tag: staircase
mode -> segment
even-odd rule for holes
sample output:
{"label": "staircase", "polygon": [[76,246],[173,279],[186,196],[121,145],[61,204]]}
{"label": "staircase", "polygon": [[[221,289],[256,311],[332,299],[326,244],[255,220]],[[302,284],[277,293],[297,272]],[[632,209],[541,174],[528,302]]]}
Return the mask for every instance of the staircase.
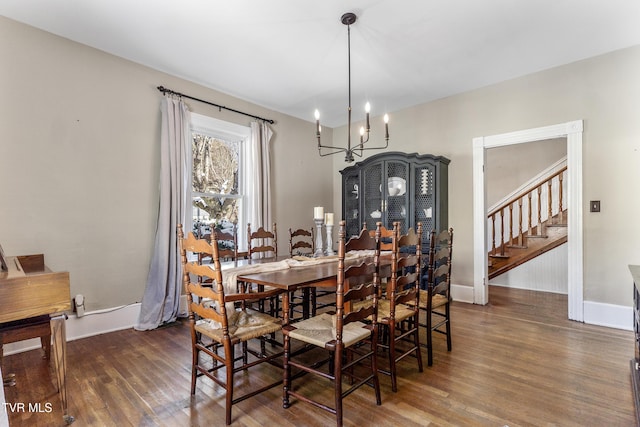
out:
{"label": "staircase", "polygon": [[542,254],[567,242],[567,226],[568,210],[563,207],[563,177],[567,168],[565,166],[550,173],[524,189],[507,198],[505,202],[501,203],[488,214],[488,225],[492,236],[491,247],[488,253],[488,275],[490,280]]}

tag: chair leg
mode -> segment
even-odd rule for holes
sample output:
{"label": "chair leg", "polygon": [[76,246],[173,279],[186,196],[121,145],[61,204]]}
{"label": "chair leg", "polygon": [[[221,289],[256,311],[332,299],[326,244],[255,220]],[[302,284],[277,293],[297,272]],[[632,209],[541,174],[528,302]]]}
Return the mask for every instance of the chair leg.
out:
{"label": "chair leg", "polygon": [[317,291],[315,287],[311,287],[313,288],[309,288],[309,299],[310,305],[311,317],[312,317],[316,316],[317,306]]}
{"label": "chair leg", "polygon": [[447,306],[445,308],[446,312],[446,329],[447,343],[447,347],[448,351],[452,351],[451,333],[450,312],[450,303],[445,305]]}
{"label": "chair leg", "polygon": [[396,354],[395,347],[396,339],[395,322],[390,321],[388,325],[384,326],[383,329],[387,335],[386,339],[388,340],[388,352],[389,364],[392,387],[392,392],[397,392],[397,386],[396,363]]}
{"label": "chair leg", "polygon": [[196,347],[196,342],[197,344],[195,333],[196,332],[192,332],[192,360],[191,391],[191,395],[195,395],[196,388],[197,374],[198,365],[199,357],[199,351]]}
{"label": "chair leg", "polygon": [[372,337],[371,346],[371,367],[372,371],[374,388],[376,399],[376,405],[381,406],[381,396],[379,378],[378,374],[377,353],[377,349],[378,331],[380,326],[376,325]]}
{"label": "chair leg", "polygon": [[243,364],[245,367],[248,363],[248,345],[247,341],[243,341],[241,347],[242,345],[242,356]]}
{"label": "chair leg", "polygon": [[433,366],[433,356],[432,349],[433,351],[432,336],[432,317],[430,311],[425,311],[426,315],[426,326],[427,344],[428,362],[428,366]]}
{"label": "chair leg", "polygon": [[343,425],[342,398],[342,356],[344,352],[342,347],[337,347],[334,356],[333,377],[334,375],[335,405],[337,426],[340,427]]}
{"label": "chair leg", "polygon": [[288,392],[289,392],[291,385],[291,371],[289,362],[290,354],[290,339],[288,334],[283,334],[283,399],[283,408],[286,409],[290,407],[289,396]]}
{"label": "chair leg", "polygon": [[[409,321],[409,326],[413,328],[414,342],[415,349],[419,372],[423,372],[423,365],[421,349],[419,335],[419,322],[414,322],[413,318]],[[418,312],[416,316],[419,316],[419,312]]]}
{"label": "chair leg", "polygon": [[229,348],[229,352],[225,351],[226,387],[226,425],[231,425],[232,415],[233,390],[234,358],[235,360],[234,350],[233,346],[224,346]]}

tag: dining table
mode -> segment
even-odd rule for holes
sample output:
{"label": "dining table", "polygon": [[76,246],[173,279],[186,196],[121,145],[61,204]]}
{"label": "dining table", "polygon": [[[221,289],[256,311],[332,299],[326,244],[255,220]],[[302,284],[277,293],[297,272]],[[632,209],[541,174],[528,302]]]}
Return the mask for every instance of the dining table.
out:
{"label": "dining table", "polygon": [[[261,286],[274,288],[282,290],[282,305],[283,325],[289,324],[289,296],[292,292],[302,288],[319,287],[337,287],[338,257],[334,255],[332,256],[314,258],[300,257],[287,258],[283,259],[279,258],[273,259],[273,262],[285,262],[289,268],[275,269],[264,268],[264,271],[256,271],[238,272],[237,281]],[[380,258],[380,277],[389,277],[391,268],[391,258],[390,253],[382,252]],[[356,254],[351,256],[347,253],[346,263],[358,263],[372,258],[371,254]],[[308,292],[302,295],[307,300],[303,303],[308,307]],[[266,267],[267,260],[254,260],[259,262]]]}

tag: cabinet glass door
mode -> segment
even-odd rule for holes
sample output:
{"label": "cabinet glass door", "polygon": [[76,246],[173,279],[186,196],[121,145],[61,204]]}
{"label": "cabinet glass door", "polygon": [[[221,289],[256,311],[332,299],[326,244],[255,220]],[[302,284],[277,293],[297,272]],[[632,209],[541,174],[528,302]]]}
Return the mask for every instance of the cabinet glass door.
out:
{"label": "cabinet glass door", "polygon": [[386,166],[385,191],[387,195],[385,206],[386,215],[384,224],[387,229],[392,229],[394,221],[400,222],[402,234],[406,233],[411,219],[410,215],[413,214],[409,210],[410,171],[408,163],[400,161],[387,161]]}
{"label": "cabinet glass door", "polygon": [[415,168],[415,180],[414,184],[415,192],[415,210],[414,212],[416,224],[422,221],[423,239],[423,244],[428,243],[429,237],[429,233],[436,227],[435,218],[437,213],[436,198],[434,183],[435,166],[431,164],[425,164]]}
{"label": "cabinet glass door", "polygon": [[364,210],[361,217],[368,230],[375,230],[376,226],[376,222],[381,221],[384,223],[384,198],[386,189],[382,186],[383,175],[382,162],[378,162],[365,168],[363,174],[364,178],[363,183],[364,187]]}
{"label": "cabinet glass door", "polygon": [[346,222],[346,235],[347,239],[352,236],[357,236],[361,228],[360,217],[361,185],[359,174],[356,170],[356,172],[344,176],[343,181],[344,188],[343,189],[344,216],[343,218]]}

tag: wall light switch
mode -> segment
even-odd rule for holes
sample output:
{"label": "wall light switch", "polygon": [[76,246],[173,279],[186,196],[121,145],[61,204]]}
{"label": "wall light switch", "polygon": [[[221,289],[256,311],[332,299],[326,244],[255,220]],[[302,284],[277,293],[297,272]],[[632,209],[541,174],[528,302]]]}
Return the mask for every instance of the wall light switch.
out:
{"label": "wall light switch", "polygon": [[591,201],[590,204],[590,212],[600,212],[600,202],[599,200],[597,201]]}

